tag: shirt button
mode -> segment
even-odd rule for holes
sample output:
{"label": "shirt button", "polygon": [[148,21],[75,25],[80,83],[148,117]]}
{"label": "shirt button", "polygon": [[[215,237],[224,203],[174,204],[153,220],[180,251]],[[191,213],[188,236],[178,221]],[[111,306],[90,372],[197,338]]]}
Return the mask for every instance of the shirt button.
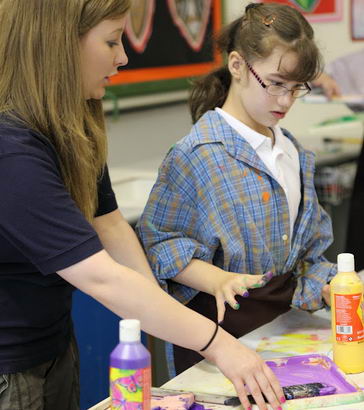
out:
{"label": "shirt button", "polygon": [[282,237],[283,241],[287,241],[288,239],[288,235],[286,234],[285,233]]}

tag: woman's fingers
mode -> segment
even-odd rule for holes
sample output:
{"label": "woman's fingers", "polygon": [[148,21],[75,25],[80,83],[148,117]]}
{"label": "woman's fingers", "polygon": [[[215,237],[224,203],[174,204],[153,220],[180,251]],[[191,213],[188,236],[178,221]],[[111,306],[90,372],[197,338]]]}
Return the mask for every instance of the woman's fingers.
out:
{"label": "woman's fingers", "polygon": [[268,366],[264,365],[262,371],[256,374],[255,378],[259,386],[258,389],[258,395],[260,398],[260,392],[264,392],[264,395],[269,404],[275,409],[280,408],[281,404],[285,402],[284,394],[279,384],[272,371]]}
{"label": "woman's fingers", "polygon": [[275,375],[269,366],[265,365],[263,370],[266,377],[269,383],[269,386],[271,386],[270,392],[271,392],[272,396],[268,396],[266,395],[270,393],[266,393],[265,394],[270,403],[272,403],[272,400],[277,401],[278,401],[279,405],[283,403],[286,401],[282,388],[279,383]]}
{"label": "woman's fingers", "polygon": [[215,363],[226,377],[233,383],[242,404],[246,410],[251,408],[247,398],[247,392],[251,393],[259,407],[259,410],[267,410],[268,405],[265,402],[263,395],[267,397],[267,399],[274,410],[281,409],[281,405],[280,398],[283,397],[283,392],[274,374],[257,353],[242,344],[225,331],[220,328],[215,340],[211,347],[206,352],[204,356]]}
{"label": "woman's fingers", "polygon": [[236,392],[240,400],[241,404],[244,409],[245,410],[251,409],[251,405],[248,399],[246,390],[245,389],[243,382],[242,383],[241,379],[237,379],[239,380],[233,381],[233,382]]}
{"label": "woman's fingers", "polygon": [[[265,390],[260,387],[254,377],[249,377],[246,381],[248,387],[252,396],[253,396],[255,401],[259,408],[259,410],[268,410],[268,408],[266,404],[262,394],[262,389],[265,393]],[[272,407],[275,408],[277,407]]]}

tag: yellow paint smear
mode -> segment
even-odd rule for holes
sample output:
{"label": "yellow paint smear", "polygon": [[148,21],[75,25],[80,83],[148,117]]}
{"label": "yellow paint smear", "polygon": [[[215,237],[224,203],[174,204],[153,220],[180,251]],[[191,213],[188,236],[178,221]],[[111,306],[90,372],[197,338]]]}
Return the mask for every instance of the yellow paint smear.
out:
{"label": "yellow paint smear", "polygon": [[291,354],[304,354],[324,352],[330,351],[332,347],[330,331],[325,332],[309,333],[299,333],[285,334],[262,339],[259,344],[256,350],[259,352],[268,351]]}

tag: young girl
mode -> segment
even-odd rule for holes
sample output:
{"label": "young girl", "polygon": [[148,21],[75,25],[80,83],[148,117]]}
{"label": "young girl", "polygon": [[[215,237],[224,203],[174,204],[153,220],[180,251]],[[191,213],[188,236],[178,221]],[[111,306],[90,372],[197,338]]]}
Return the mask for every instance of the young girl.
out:
{"label": "young girl", "polygon": [[[279,120],[285,117],[295,100],[311,91],[308,82],[314,79],[320,71],[320,58],[311,26],[299,12],[288,6],[261,3],[248,5],[243,16],[225,28],[218,39],[218,47],[227,54],[227,65],[200,80],[193,89],[190,104],[194,125],[190,133],[170,150],[160,169],[158,178],[138,226],[138,231],[155,275],[165,290],[189,307],[213,320],[221,322],[222,327],[238,338],[287,311],[291,306],[310,311],[320,309],[328,299],[328,283],[335,273],[335,266],[326,260],[323,253],[333,239],[330,220],[318,203],[313,181],[314,155],[303,149],[290,133],[278,126]],[[168,344],[167,349],[171,374],[180,372],[202,358],[197,353]]]}
{"label": "young girl", "polygon": [[158,287],[134,232],[119,212],[111,186],[106,164],[106,139],[101,102],[109,77],[128,61],[121,39],[130,5],[130,0],[0,0],[0,175],[0,410],[79,410],[78,359],[71,318],[72,294],[74,286],[82,290],[123,318],[139,318],[145,331],[187,348],[201,351],[204,356],[215,363],[233,383],[245,408],[249,408],[244,383],[251,390],[261,410],[267,410],[262,393],[276,410],[284,400],[283,393],[275,376],[257,354],[241,344],[211,321],[181,305]]}

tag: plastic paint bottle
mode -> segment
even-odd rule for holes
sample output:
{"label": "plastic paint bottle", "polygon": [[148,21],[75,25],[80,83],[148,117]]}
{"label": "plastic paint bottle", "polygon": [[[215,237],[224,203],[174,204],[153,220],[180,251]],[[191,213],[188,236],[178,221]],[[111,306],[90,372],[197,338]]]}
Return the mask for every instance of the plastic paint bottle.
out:
{"label": "plastic paint bottle", "polygon": [[151,356],[149,352],[140,341],[140,324],[139,320],[129,319],[120,321],[120,332],[119,334],[120,342],[112,352],[110,356],[110,382],[111,410],[150,410],[151,404]]}
{"label": "plastic paint bottle", "polygon": [[347,373],[359,373],[364,371],[364,334],[362,305],[363,299],[363,284],[356,272],[354,270],[354,255],[347,253],[338,254],[338,273],[333,279],[330,284],[331,292],[331,312],[333,339],[333,345],[334,361],[343,372]]}

